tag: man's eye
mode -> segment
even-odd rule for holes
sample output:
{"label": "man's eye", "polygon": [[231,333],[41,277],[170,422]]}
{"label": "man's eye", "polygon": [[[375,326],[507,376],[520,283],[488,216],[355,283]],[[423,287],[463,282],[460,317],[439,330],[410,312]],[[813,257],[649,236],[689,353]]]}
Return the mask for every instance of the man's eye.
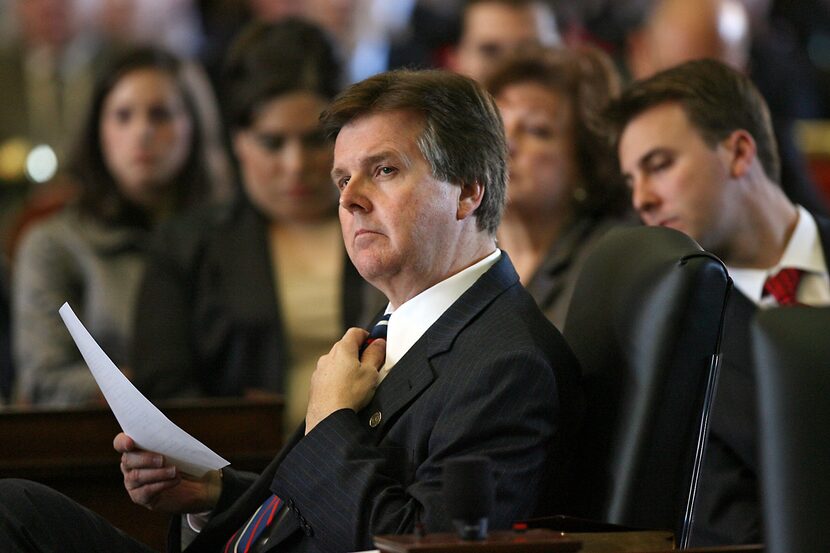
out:
{"label": "man's eye", "polygon": [[337,188],[342,191],[348,184],[349,180],[349,177],[344,177],[340,179],[336,182],[336,184]]}
{"label": "man's eye", "polygon": [[378,169],[378,174],[382,176],[388,176],[394,174],[396,171],[395,167],[383,166]]}
{"label": "man's eye", "polygon": [[503,54],[503,48],[497,43],[483,43],[478,45],[478,49],[481,56],[488,59],[495,60]]}
{"label": "man's eye", "polygon": [[529,125],[527,128],[527,132],[531,135],[537,138],[544,139],[549,139],[553,137],[554,133],[553,129],[549,126],[545,125]]}
{"label": "man's eye", "polygon": [[650,173],[658,172],[666,169],[670,167],[673,163],[673,159],[668,157],[662,157],[653,159],[649,162],[646,168]]}

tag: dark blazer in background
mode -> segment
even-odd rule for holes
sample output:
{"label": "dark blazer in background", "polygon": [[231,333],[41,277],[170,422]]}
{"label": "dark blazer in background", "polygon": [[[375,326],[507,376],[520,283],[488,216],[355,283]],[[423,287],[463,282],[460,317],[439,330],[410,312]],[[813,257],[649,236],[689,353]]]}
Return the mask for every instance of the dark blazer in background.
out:
{"label": "dark blazer in background", "polygon": [[[247,387],[277,392],[283,390],[283,377],[289,361],[267,236],[266,220],[246,201],[240,200],[235,205],[199,209],[161,229],[149,259],[145,278],[138,299],[132,367],[137,387],[153,399],[199,395],[218,396],[241,395]],[[343,251],[342,327],[363,326],[385,303],[380,293],[363,281]]]}
{"label": "dark blazer in background", "polygon": [[547,318],[559,329],[563,329],[569,304],[580,272],[586,258],[598,240],[610,229],[623,224],[632,224],[622,219],[610,218],[597,219],[585,217],[574,222],[554,244],[531,279],[525,286]]}
{"label": "dark blazer in background", "polygon": [[[756,385],[749,332],[750,324],[758,307],[735,287],[727,303],[722,344],[722,362],[712,414],[710,432],[700,480],[692,541],[694,545],[710,545],[763,543],[763,536],[761,513],[758,428],[756,406]],[[830,262],[830,220],[814,215],[826,262]]]}
{"label": "dark blazer in background", "polygon": [[[222,497],[209,523],[186,550],[190,552],[218,550],[273,490],[291,507],[288,518],[267,547],[282,551],[355,551],[372,548],[372,535],[411,532],[417,519],[424,522],[428,531],[449,531],[450,524],[441,499],[441,467],[446,460],[463,455],[483,455],[492,458],[495,475],[495,505],[489,522],[493,528],[507,528],[513,520],[531,516],[547,498],[553,482],[545,475],[560,472],[559,460],[571,447],[571,435],[578,427],[583,401],[576,360],[560,334],[547,321],[522,286],[505,253],[500,260],[471,287],[432,326],[384,378],[370,403],[358,413],[345,409],[331,414],[306,436],[296,435],[259,477],[225,469]],[[171,550],[178,549],[180,525],[174,525],[170,541]]]}

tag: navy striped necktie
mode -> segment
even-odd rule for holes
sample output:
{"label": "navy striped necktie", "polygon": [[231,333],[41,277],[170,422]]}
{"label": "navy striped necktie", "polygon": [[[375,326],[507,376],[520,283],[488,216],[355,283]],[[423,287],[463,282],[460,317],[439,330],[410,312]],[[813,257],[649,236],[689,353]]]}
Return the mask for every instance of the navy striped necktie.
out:
{"label": "navy striped necktie", "polygon": [[373,342],[379,339],[386,339],[387,335],[388,323],[392,313],[385,313],[375,324],[366,339],[360,347],[359,354],[362,355],[363,351]]}
{"label": "navy striped necktie", "polygon": [[[271,526],[280,510],[284,508],[283,501],[275,494],[271,494],[246,522],[229,540],[222,553],[249,553],[256,550],[264,543],[265,533]],[[391,313],[386,313],[377,322],[360,348],[361,354],[369,344],[378,339],[386,339],[388,324]]]}

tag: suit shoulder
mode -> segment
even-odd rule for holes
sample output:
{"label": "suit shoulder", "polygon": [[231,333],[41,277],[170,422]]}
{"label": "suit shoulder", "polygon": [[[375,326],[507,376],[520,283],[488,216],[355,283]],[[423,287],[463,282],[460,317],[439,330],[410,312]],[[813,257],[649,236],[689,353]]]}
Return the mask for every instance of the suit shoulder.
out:
{"label": "suit shoulder", "polygon": [[552,359],[554,364],[576,365],[576,360],[560,332],[544,315],[528,292],[520,284],[516,283],[508,288],[501,294],[485,309],[481,313],[475,324],[474,339],[486,340],[488,347],[531,352],[536,352],[548,359]]}

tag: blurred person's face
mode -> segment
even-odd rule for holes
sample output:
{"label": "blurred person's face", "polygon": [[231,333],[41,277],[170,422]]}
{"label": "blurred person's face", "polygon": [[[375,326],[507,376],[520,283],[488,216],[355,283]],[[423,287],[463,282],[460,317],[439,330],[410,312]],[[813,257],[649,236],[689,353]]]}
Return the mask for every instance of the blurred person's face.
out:
{"label": "blurred person's face", "polygon": [[303,13],[303,0],[248,0],[247,4],[249,9],[256,19],[269,22],[274,22],[287,17],[294,16],[301,16]]}
{"label": "blurred person's face", "polygon": [[345,47],[352,39],[353,19],[356,8],[356,0],[304,0],[304,17],[315,23],[327,31],[333,36],[338,37]]}
{"label": "blurred person's face", "polygon": [[100,123],[101,148],[107,168],[112,174],[120,191],[130,200],[141,205],[150,206],[163,196],[185,163],[191,148],[193,131],[193,125],[180,90],[170,75],[162,71],[147,68],[135,70],[124,75],[113,88],[104,100]]}
{"label": "blurred person's face", "polygon": [[741,200],[735,193],[736,186],[730,182],[731,153],[725,141],[714,148],[705,142],[701,134],[692,124],[680,104],[668,102],[648,109],[631,120],[622,133],[619,144],[621,170],[631,188],[633,205],[646,225],[670,227],[685,233],[697,241],[705,249],[722,256],[734,231],[731,226],[739,221],[738,211]]}
{"label": "blurred person's face", "polygon": [[510,180],[507,190],[508,210],[517,213],[539,212],[558,213],[571,208],[573,189],[579,177],[575,157],[572,107],[569,101],[560,94],[537,83],[527,82],[509,85],[502,90],[496,98],[504,123],[509,149]]}
{"label": "blurred person's face", "polygon": [[709,0],[694,2],[683,0],[663,0],[658,3],[645,29],[635,33],[629,42],[629,64],[634,77],[638,79],[647,78],[655,73],[681,64],[690,60],[711,58],[721,61],[739,70],[744,70],[748,61],[749,35],[749,22],[746,8],[737,0]]}
{"label": "blurred person's face", "polygon": [[539,21],[542,17],[541,12],[532,6],[516,7],[496,2],[483,2],[469,7],[464,15],[462,36],[457,49],[451,59],[451,69],[476,80],[482,83],[488,77],[494,66],[502,57],[524,47],[540,44],[551,44],[557,41],[557,34],[552,21]]}
{"label": "blurred person's face", "polygon": [[63,46],[72,36],[72,14],[69,0],[17,0],[17,13],[23,36],[26,41],[34,45],[45,44],[55,47]]}
{"label": "blurred person's face", "polygon": [[289,222],[310,222],[334,214],[337,201],[337,191],[331,186],[329,174],[332,161],[332,146],[324,137],[318,121],[319,115],[326,106],[324,99],[310,92],[292,92],[270,100],[258,110],[250,127],[237,133],[234,140],[234,148],[240,164],[244,189],[252,203],[265,215],[274,221]]}

